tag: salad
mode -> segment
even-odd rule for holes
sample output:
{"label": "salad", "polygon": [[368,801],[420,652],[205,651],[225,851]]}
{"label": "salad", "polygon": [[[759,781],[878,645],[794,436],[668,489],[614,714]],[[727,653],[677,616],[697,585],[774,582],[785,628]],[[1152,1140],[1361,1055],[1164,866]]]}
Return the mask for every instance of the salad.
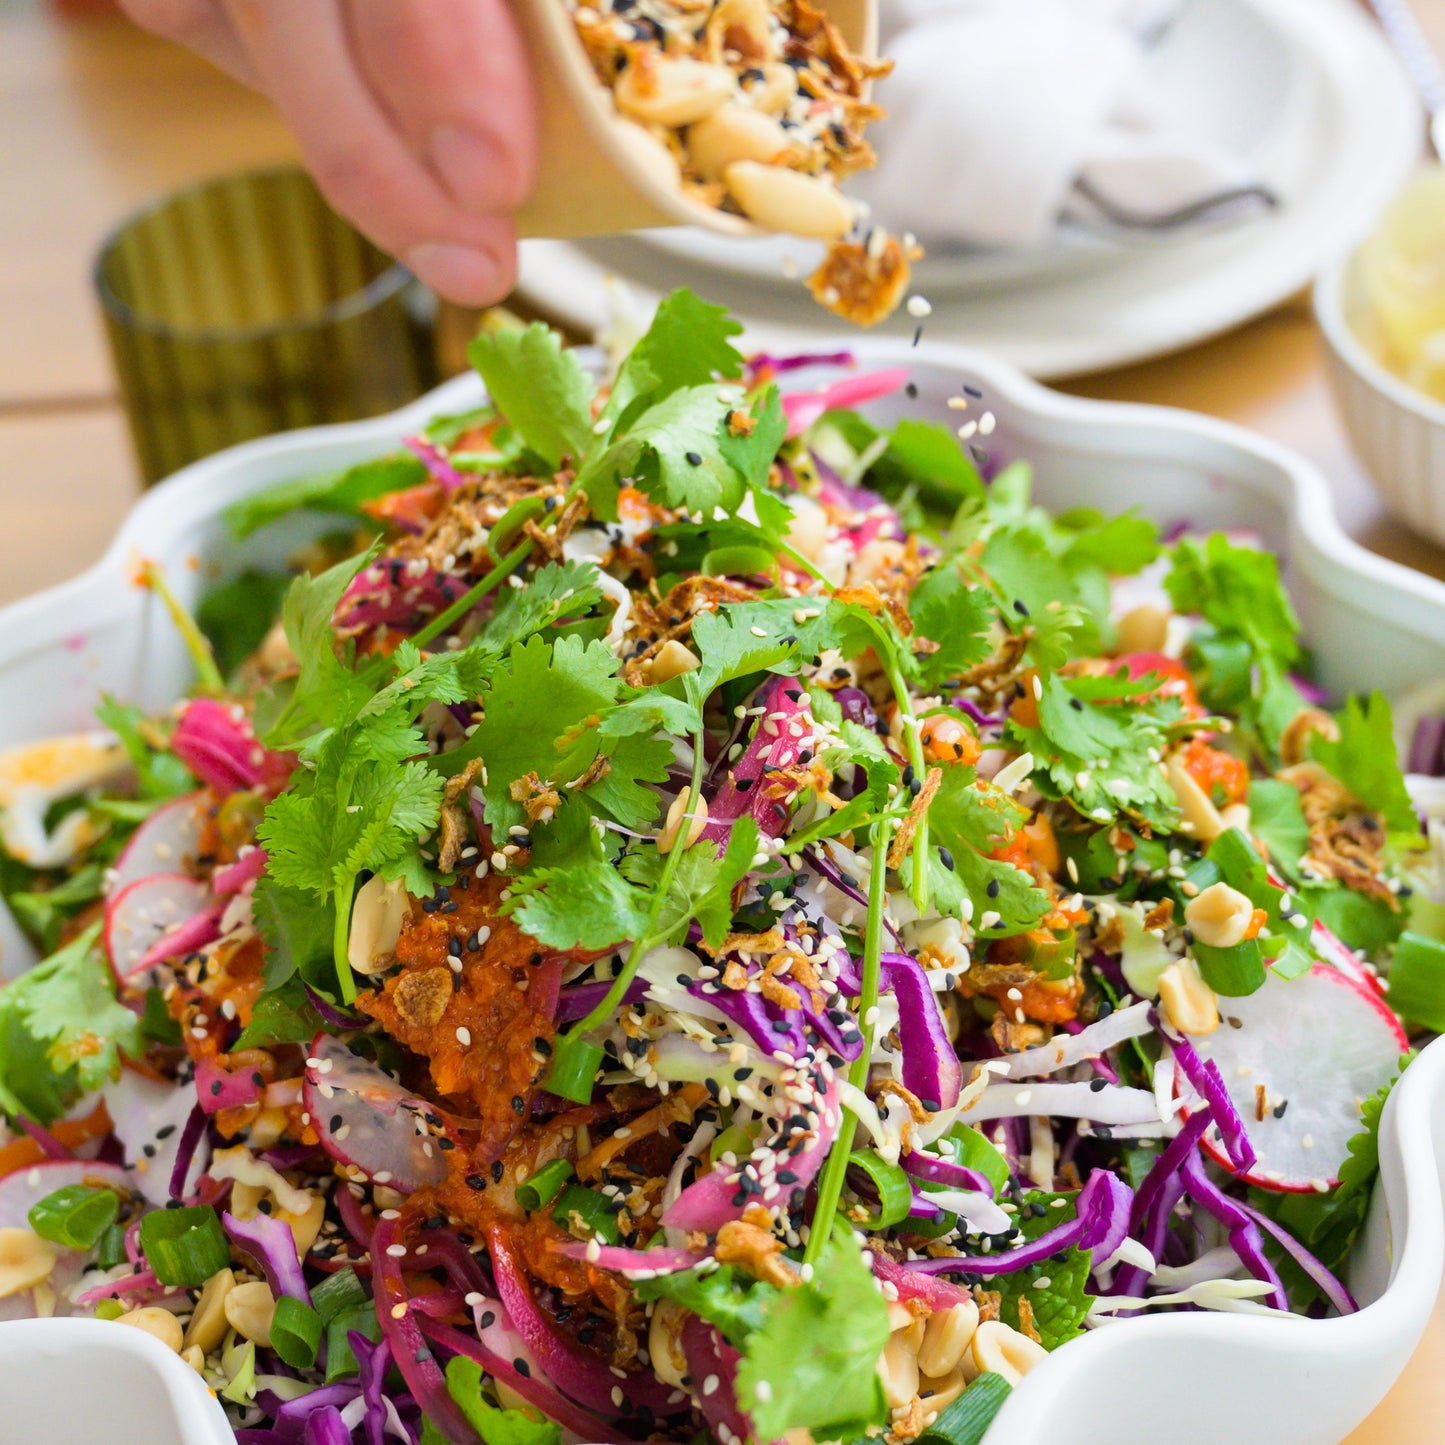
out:
{"label": "salad", "polygon": [[[600,380],[544,326],[482,335],[471,350],[491,403],[433,423],[398,453],[253,495],[227,514],[237,538],[306,515],[290,573],[243,570],[188,614],[155,566],[139,569],[194,653],[195,689],[160,717],[107,696],[93,731],[0,754],[0,889],[43,961],[0,993],[0,1317],[85,1314],[148,1331],[182,1355],[223,1402],[243,1445],[720,1441],[976,1443],[1020,1379],[1083,1332],[1167,1309],[1322,1315],[1356,1309],[1343,1270],[1371,1197],[1381,1108],[1415,1047],[1445,1022],[1445,809],[1430,777],[1401,777],[1389,704],[1378,695],[1325,706],[1271,554],[1246,536],[1161,535],[1144,517],[1036,507],[1026,463],[991,459],[986,401],[965,386],[943,414],[879,428],[856,408],[913,388],[905,368],[860,374],[849,356],[743,358],[727,313],[679,291]],[[1420,775],[1445,773],[1445,722],[1422,715],[1411,760]]]}

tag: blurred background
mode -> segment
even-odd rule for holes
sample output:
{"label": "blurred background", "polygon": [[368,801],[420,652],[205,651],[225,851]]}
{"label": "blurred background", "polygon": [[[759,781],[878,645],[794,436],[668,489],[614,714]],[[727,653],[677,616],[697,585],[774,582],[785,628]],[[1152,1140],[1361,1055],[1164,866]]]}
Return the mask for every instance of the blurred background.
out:
{"label": "blurred background", "polygon": [[[1330,246],[1361,230],[1425,152],[1418,102],[1379,39],[1361,51],[1358,28],[1374,22],[1355,0],[1189,0],[1186,5],[1080,0],[1080,11],[1107,10],[1110,33],[1085,34],[1097,71],[1132,47],[1087,155],[1059,152],[1061,130],[1101,98],[1068,92],[1070,40],[1042,56],[1024,81],[1008,69],[1009,26],[990,28],[981,40],[995,51],[975,72],[997,77],[947,122],[960,136],[986,128],[965,206],[916,216],[931,245],[917,284],[933,303],[929,338],[979,344],[1081,394],[1165,402],[1228,417],[1289,443],[1318,463],[1333,483],[1347,528],[1378,552],[1445,575],[1445,552],[1390,517],[1352,449],[1329,391],[1322,342],[1304,286]],[[267,103],[182,50],[137,31],[103,0],[0,0],[0,500],[0,602],[85,566],[101,551],[142,481],[171,468],[128,435],[120,376],[135,388],[145,358],[110,353],[91,272],[98,250],[124,219],[182,186],[293,161],[293,142]],[[586,328],[606,310],[605,277],[620,275],[645,307],[650,288],[685,281],[796,339],[834,327],[793,277],[808,260],[805,243],[734,243],[674,230],[625,241],[527,243],[515,309]],[[931,84],[934,98],[960,88],[918,59],[943,0],[889,0],[884,23],[901,68],[891,97],[897,118],[878,137],[886,162],[869,198],[911,222],[920,198],[936,190],[908,96]],[[403,376],[369,377],[361,409],[380,410],[455,368],[477,319],[410,292],[381,321],[393,359],[412,345]],[[1162,183],[1160,208],[1236,181],[1274,190],[1276,206],[1245,202],[1170,232],[1116,224]],[[973,198],[1024,174],[1036,184],[1004,205],[979,206]],[[1445,48],[1445,0],[1416,0],[1425,30]],[[1089,189],[1048,178],[1062,164],[1103,192],[1115,221],[1089,204]],[[999,234],[968,234],[967,216],[987,213]],[[223,261],[202,247],[201,275],[217,274]]]}

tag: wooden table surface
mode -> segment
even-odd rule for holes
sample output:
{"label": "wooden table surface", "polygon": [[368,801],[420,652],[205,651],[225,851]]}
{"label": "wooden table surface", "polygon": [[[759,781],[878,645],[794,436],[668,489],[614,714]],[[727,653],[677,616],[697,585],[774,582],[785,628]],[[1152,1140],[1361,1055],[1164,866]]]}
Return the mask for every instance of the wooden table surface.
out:
{"label": "wooden table surface", "polygon": [[[292,158],[294,146],[267,104],[173,47],[151,40],[115,19],[55,20],[34,0],[0,1],[0,602],[25,594],[98,557],[137,492],[136,472],[89,286],[89,262],[103,236],[127,211],[166,190],[200,176]],[[1066,388],[1083,395],[1162,403],[1194,409],[1239,422],[1310,457],[1330,480],[1346,529],[1371,549],[1445,579],[1445,551],[1415,537],[1384,514],[1348,444],[1326,388],[1317,334],[1302,296],[1233,333],[1170,358],[1079,380]],[[1347,1445],[1431,1445],[1445,1436],[1445,1299],[1428,1334],[1398,1385]],[[1445,50],[1445,0],[1416,0],[1422,18]]]}

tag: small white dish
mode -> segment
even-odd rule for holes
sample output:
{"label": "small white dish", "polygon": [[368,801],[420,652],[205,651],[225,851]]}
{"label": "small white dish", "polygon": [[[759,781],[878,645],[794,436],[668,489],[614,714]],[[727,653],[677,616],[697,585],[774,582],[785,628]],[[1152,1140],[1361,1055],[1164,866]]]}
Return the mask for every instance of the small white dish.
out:
{"label": "small white dish", "polygon": [[[1445,1143],[1445,1043],[1436,1043],[1412,1065],[1386,1111],[1381,1136],[1382,1182],[1347,1281],[1365,1306],[1355,1316],[1321,1321],[1183,1313],[1108,1324],[1056,1353],[1013,1393],[988,1436],[989,1445],[1111,1445],[1146,1440],[1188,1445],[1334,1445],[1366,1416],[1401,1372],[1431,1317],[1445,1261],[1439,1170]],[[1046,391],[1005,365],[960,348],[872,340],[856,347],[863,367],[909,365],[919,391],[916,400],[897,395],[869,409],[882,421],[908,414],[950,418],[947,401],[964,383],[976,386],[998,421],[989,445],[1000,459],[1027,458],[1035,465],[1037,500],[1049,507],[1137,508],[1163,525],[1250,529],[1279,557],[1326,687],[1402,692],[1427,676],[1445,676],[1445,585],[1366,552],[1340,531],[1323,478],[1302,459],[1230,425],[1179,411],[1081,400]],[[348,465],[389,450],[439,412],[459,412],[480,403],[480,382],[464,376],[393,416],[261,439],[199,462],[141,499],[102,561],[80,576],[0,611],[0,747],[86,726],[101,691],[159,710],[181,695],[191,678],[184,648],[154,595],[133,583],[137,556],[154,559],[186,604],[246,566],[276,565],[327,522],[297,516],[236,546],[221,515],[230,503],[294,476]],[[225,1423],[196,1375],[148,1335],[100,1321],[62,1320],[0,1323],[0,1442],[28,1445],[228,1445]],[[13,929],[0,930],[0,969],[25,965]],[[791,375],[790,389],[807,389],[822,372]]]}
{"label": "small white dish", "polygon": [[1352,253],[1323,272],[1314,289],[1314,312],[1327,343],[1328,372],[1351,442],[1390,511],[1421,534],[1445,545],[1445,404],[1413,386],[1386,367],[1361,339],[1368,320],[1367,303],[1358,275],[1358,253]]}
{"label": "small white dish", "polygon": [[[1038,377],[1055,378],[1091,372],[1170,352],[1226,330],[1297,292],[1347,246],[1402,185],[1422,153],[1423,121],[1413,90],[1389,47],[1355,0],[1193,0],[1179,24],[1209,61],[1191,70],[1186,51],[1165,48],[1161,81],[1190,125],[1240,149],[1285,199],[1278,211],[1202,234],[1118,243],[1080,242],[1011,257],[995,253],[939,259],[921,268],[917,289],[933,303],[925,335],[984,349]],[[534,308],[588,334],[605,321],[605,282],[614,277],[635,292],[644,310],[677,285],[717,294],[724,281],[730,306],[769,349],[813,349],[836,332],[837,321],[815,304],[800,281],[786,282],[777,266],[780,255],[793,253],[805,275],[807,256],[801,244],[771,240],[736,244],[708,236],[695,257],[687,254],[689,232],[673,232],[584,242],[530,241],[523,244],[519,290]],[[878,331],[907,338],[918,323],[902,310]]]}

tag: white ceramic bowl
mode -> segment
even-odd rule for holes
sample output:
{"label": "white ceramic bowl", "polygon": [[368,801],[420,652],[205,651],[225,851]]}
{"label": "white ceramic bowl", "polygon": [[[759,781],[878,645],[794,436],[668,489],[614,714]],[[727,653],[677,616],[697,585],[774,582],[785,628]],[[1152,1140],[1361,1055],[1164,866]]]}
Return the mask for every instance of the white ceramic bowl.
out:
{"label": "white ceramic bowl", "polygon": [[[1445,1254],[1437,1160],[1445,1137],[1445,1044],[1437,1044],[1412,1066],[1386,1112],[1381,1138],[1382,1184],[1349,1279],[1365,1307],[1352,1317],[1323,1321],[1195,1314],[1152,1317],[1105,1326],[1053,1355],[1014,1392],[988,1438],[999,1445],[1113,1445],[1162,1440],[1174,1445],[1322,1445],[1340,1440],[1379,1401],[1404,1366],[1431,1315]],[[1083,401],[1050,393],[1007,368],[960,349],[871,342],[858,347],[864,365],[911,364],[921,396],[878,404],[876,414],[930,413],[946,420],[945,399],[966,382],[980,387],[999,421],[991,443],[1001,456],[1033,459],[1042,503],[1140,509],[1161,523],[1255,529],[1280,558],[1326,685],[1337,691],[1375,686],[1397,692],[1429,676],[1445,676],[1445,587],[1365,552],[1345,538],[1334,519],[1324,481],[1301,460],[1230,426],[1180,412]],[[153,598],[130,581],[138,553],[163,563],[176,589],[189,600],[244,565],[278,560],[316,525],[296,518],[236,548],[219,517],[226,504],[285,478],[374,456],[435,413],[475,405],[480,386],[464,378],[394,417],[261,440],[201,462],[145,497],[102,562],[79,578],[0,611],[0,746],[82,726],[102,689],[158,709],[174,699],[190,681],[184,650]],[[0,1324],[0,1440],[92,1445],[98,1440],[213,1445],[225,1438],[214,1403],[181,1361],[105,1322]],[[12,969],[27,959],[12,927],[4,956]]]}
{"label": "white ceramic bowl", "polygon": [[1353,445],[1389,509],[1418,532],[1445,546],[1445,405],[1412,386],[1383,365],[1361,339],[1366,324],[1366,303],[1358,274],[1357,251],[1338,261],[1317,280],[1314,291],[1315,314],[1326,339],[1329,377]]}

